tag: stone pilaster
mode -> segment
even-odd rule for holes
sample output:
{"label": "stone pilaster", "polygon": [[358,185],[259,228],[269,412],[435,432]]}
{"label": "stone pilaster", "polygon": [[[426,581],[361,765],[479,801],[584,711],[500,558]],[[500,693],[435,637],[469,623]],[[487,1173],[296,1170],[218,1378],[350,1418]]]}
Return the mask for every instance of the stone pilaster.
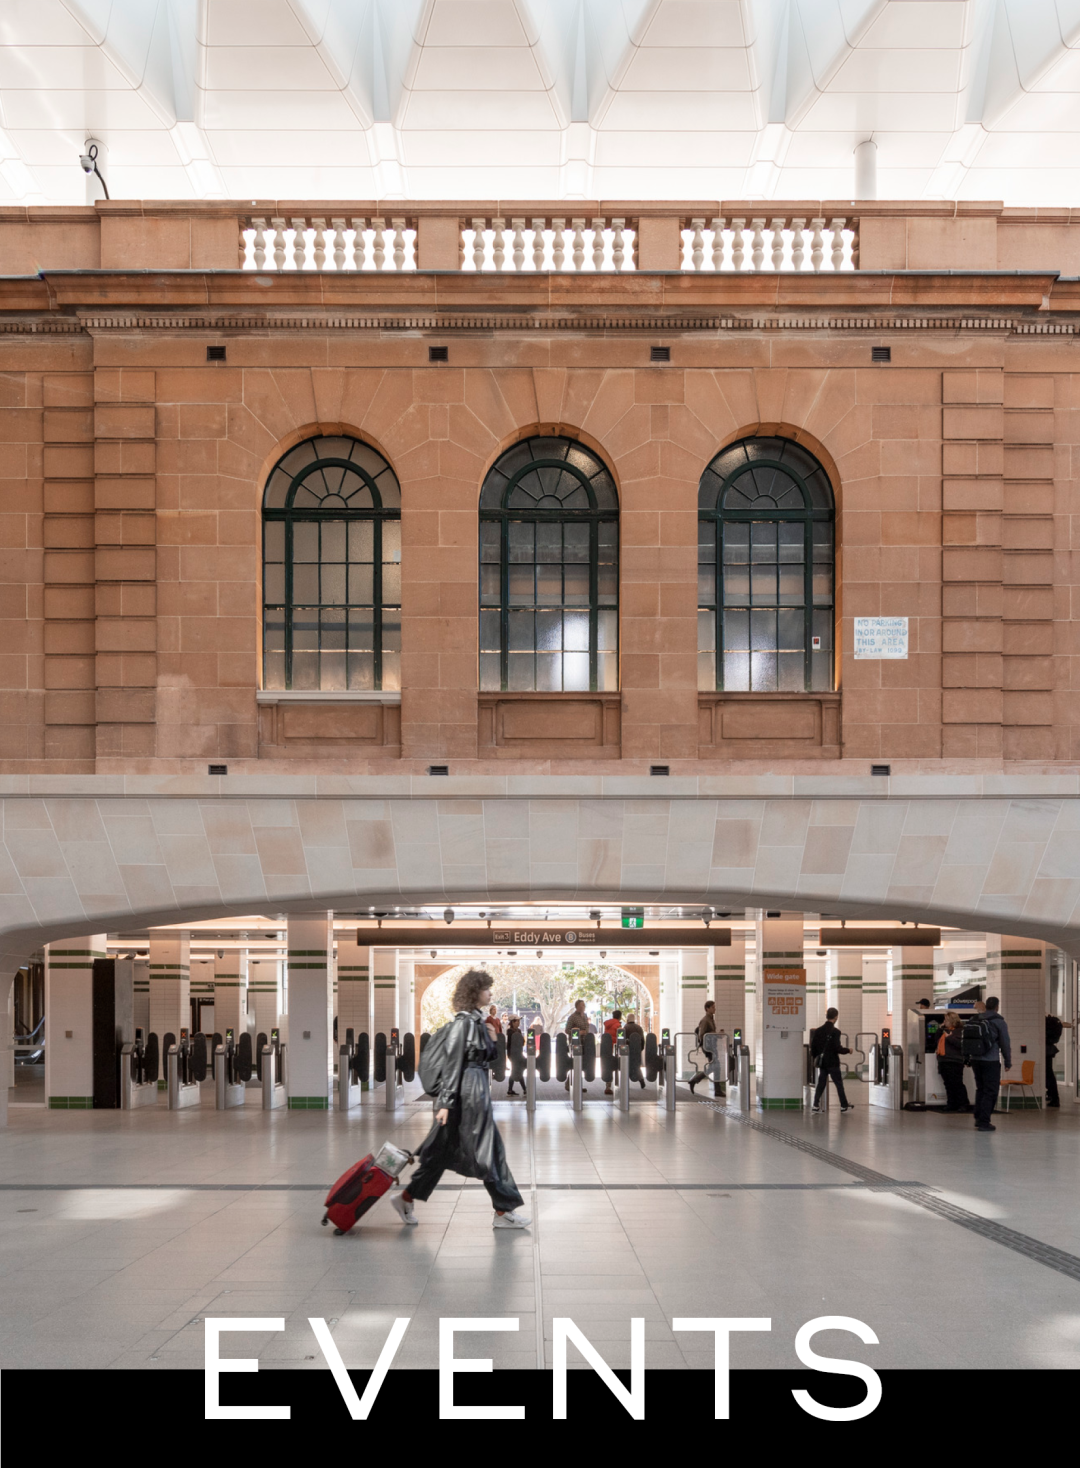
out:
{"label": "stone pilaster", "polygon": [[87,937],[63,940],[45,947],[45,1093],[47,1106],[54,1109],[93,1109],[93,1011],[92,980],[94,960],[107,957],[106,934],[96,934]]}
{"label": "stone pilaster", "polygon": [[[151,930],[149,945],[149,984],[150,990],[149,1021],[150,1031],[156,1033],[161,1045],[166,1032],[179,1037],[181,1029],[190,1027],[190,941],[186,934],[182,936],[171,930]],[[162,1047],[162,1072],[164,1076],[164,1051]]]}

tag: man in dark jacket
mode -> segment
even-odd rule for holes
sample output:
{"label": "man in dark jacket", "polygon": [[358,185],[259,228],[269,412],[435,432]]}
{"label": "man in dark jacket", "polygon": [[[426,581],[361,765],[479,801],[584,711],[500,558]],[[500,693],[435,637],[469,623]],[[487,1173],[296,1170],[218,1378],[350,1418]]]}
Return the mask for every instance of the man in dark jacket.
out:
{"label": "man in dark jacket", "polygon": [[1057,1043],[1061,1038],[1064,1030],[1074,1028],[1073,1024],[1047,1013],[1045,1022],[1046,1106],[1052,1108],[1060,1108],[1060,1099],[1053,1062],[1058,1052]]}
{"label": "man in dark jacket", "polygon": [[845,1112],[853,1108],[846,1098],[840,1057],[851,1053],[850,1049],[843,1047],[841,1035],[835,1024],[838,1014],[837,1008],[828,1008],[824,1025],[813,1032],[811,1043],[811,1054],[819,1063],[819,1074],[812,1109],[819,1112],[821,1099],[830,1078],[833,1080],[841,1106],[841,1110]]}
{"label": "man in dark jacket", "polygon": [[990,1028],[992,1043],[986,1055],[971,1059],[976,1089],[974,1108],[974,1123],[977,1130],[986,1132],[997,1130],[990,1120],[995,1107],[1000,1089],[1001,1063],[1003,1058],[1006,1070],[1012,1069],[1011,1046],[1007,1025],[998,1012],[1000,999],[990,995],[985,1002],[986,1019]]}

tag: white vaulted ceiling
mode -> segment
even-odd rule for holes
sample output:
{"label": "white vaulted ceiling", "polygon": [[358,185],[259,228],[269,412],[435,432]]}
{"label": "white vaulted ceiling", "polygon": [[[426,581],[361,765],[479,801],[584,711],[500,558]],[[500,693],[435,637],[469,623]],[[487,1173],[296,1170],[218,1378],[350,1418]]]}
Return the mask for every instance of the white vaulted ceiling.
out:
{"label": "white vaulted ceiling", "polygon": [[877,143],[879,198],[998,198],[1010,204],[1080,204],[1080,0],[0,0],[0,203],[83,203],[84,180],[76,159],[89,133],[105,144],[104,172],[114,198],[842,198],[852,195],[855,145],[870,137]]}

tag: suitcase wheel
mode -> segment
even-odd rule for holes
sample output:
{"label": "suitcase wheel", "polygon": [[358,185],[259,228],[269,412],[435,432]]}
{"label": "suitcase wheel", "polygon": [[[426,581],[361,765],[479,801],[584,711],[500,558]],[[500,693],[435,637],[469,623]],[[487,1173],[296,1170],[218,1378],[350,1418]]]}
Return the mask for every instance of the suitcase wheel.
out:
{"label": "suitcase wheel", "polygon": [[323,1216],[325,1217],[321,1220],[321,1224],[323,1227],[327,1226],[329,1220],[327,1216]]}
{"label": "suitcase wheel", "polygon": [[343,1236],[344,1232],[343,1230],[335,1228],[334,1232],[334,1236]]}

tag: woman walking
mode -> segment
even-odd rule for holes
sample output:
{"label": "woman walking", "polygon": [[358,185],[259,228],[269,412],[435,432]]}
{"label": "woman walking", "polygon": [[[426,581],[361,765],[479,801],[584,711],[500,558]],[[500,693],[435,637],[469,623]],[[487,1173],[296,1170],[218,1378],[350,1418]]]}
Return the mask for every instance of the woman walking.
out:
{"label": "woman walking", "polygon": [[420,1149],[419,1162],[406,1188],[391,1200],[403,1223],[416,1225],[415,1202],[428,1200],[445,1170],[482,1179],[494,1206],[493,1228],[527,1228],[532,1220],[520,1211],[523,1201],[507,1164],[504,1144],[493,1117],[488,1075],[495,1048],[481,1014],[490,1001],[493,980],[484,970],[470,970],[458,981],[453,998],[455,1012],[447,1042],[440,1087],[435,1101],[436,1123]]}

